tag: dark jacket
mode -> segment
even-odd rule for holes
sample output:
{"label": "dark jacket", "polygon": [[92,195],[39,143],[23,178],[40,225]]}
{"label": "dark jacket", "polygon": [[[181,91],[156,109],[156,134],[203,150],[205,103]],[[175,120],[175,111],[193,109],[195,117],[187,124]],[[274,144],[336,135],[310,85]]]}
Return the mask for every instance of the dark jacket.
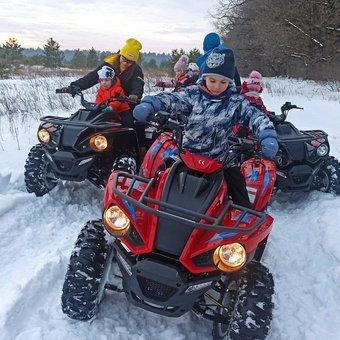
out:
{"label": "dark jacket", "polygon": [[[140,100],[143,94],[144,88],[144,77],[143,72],[140,66],[136,63],[132,65],[127,69],[116,75],[120,78],[121,86],[123,89],[126,96],[129,96],[130,94],[137,95]],[[87,89],[97,84],[99,79],[97,72],[99,70],[105,65],[113,68],[113,63],[114,59],[119,55],[114,53],[113,58],[106,58],[104,63],[100,65],[94,70],[89,73],[83,77],[71,83],[71,85],[79,86],[83,90]],[[106,61],[111,61],[112,59],[112,63]],[[135,68],[132,71],[131,68]]]}
{"label": "dark jacket", "polygon": [[193,76],[192,76],[186,79],[183,83],[183,87],[185,87],[195,85],[199,77],[199,75],[195,75]]}

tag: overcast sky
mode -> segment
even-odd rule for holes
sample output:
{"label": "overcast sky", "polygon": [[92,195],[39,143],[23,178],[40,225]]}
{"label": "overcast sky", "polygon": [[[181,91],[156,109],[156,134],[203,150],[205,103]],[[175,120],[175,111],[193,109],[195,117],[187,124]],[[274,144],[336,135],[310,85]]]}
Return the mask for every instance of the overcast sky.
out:
{"label": "overcast sky", "polygon": [[172,49],[183,49],[188,51],[196,47],[202,51],[202,42],[206,34],[214,30],[213,21],[210,17],[208,12],[214,13],[217,1],[198,0],[188,3],[182,0],[119,0],[109,2],[99,0],[61,0],[55,1],[45,0],[8,0],[0,0],[0,44],[5,43],[9,38],[15,37],[23,48],[42,48],[51,37],[60,44],[60,50],[71,49],[88,49],[92,48],[103,51],[115,51],[122,47],[127,39],[131,37],[139,39],[143,46],[142,52],[170,53]]}

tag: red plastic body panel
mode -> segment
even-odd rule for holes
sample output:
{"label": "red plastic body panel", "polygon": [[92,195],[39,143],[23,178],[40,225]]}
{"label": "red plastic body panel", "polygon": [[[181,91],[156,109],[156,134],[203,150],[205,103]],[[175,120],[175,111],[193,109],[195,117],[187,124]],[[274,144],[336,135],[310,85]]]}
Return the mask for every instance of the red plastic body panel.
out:
{"label": "red plastic body panel", "polygon": [[269,202],[275,182],[276,178],[276,164],[272,161],[264,159],[250,159],[241,164],[241,170],[246,180],[247,187],[249,199],[252,204],[253,209],[258,210],[264,209]]}
{"label": "red plastic body panel", "polygon": [[[261,225],[251,233],[245,234],[230,229],[241,214],[240,210],[233,208],[227,212],[222,221],[225,231],[217,231],[194,228],[178,260],[191,272],[197,274],[206,272],[217,271],[214,266],[197,267],[191,259],[205,252],[213,250],[222,245],[237,242],[241,243],[245,247],[247,254],[257,248],[258,244],[268,236],[273,226],[273,217],[266,215]],[[105,190],[104,201],[104,206],[108,207],[113,204],[118,205],[130,218],[131,222],[145,244],[138,246],[133,245],[123,236],[120,240],[135,254],[144,254],[152,252],[155,244],[158,220],[158,216],[148,213],[139,207],[129,203],[124,199],[115,195],[112,190],[114,180],[117,175],[118,170],[111,174]],[[243,163],[241,169],[246,179],[248,191],[255,210],[262,210],[269,202],[275,180],[275,163],[268,160],[251,159]],[[148,152],[142,166],[143,170],[143,177],[152,178],[165,157],[169,156],[177,150],[175,143],[171,140],[171,134],[165,133],[158,138]],[[219,215],[227,203],[227,185],[225,180],[204,215],[215,217]],[[215,161],[209,161],[205,162],[205,158],[193,155],[186,151],[181,157],[188,167],[201,167],[201,171],[205,170],[208,174],[221,165]],[[154,185],[147,196],[160,201],[167,177],[171,168],[160,172]],[[143,194],[147,186],[145,182],[136,181],[129,195],[138,200]],[[246,214],[238,227],[246,229],[255,224],[254,220],[259,217]],[[133,180],[126,178],[118,181],[117,190],[126,193]],[[150,203],[146,203],[153,209],[158,207]],[[204,163],[198,162],[201,159]],[[183,228],[188,227],[183,224]]]}

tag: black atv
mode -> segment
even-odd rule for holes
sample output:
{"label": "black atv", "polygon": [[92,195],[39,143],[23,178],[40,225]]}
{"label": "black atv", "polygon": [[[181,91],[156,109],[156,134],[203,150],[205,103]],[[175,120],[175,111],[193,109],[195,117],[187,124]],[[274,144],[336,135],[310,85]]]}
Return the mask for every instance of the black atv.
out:
{"label": "black atv", "polygon": [[[112,120],[120,121],[119,116],[110,111],[104,111],[110,101],[129,101],[127,97],[111,97],[104,104],[96,104],[85,100],[81,90],[77,94],[81,99],[82,108],[67,118],[55,116],[46,116],[41,118],[37,134],[40,143],[32,147],[28,155],[25,166],[25,182],[27,191],[38,196],[43,196],[55,187],[58,180],[75,181],[79,182],[87,179],[99,188],[104,187],[109,176],[114,162],[119,156],[128,155],[136,160],[136,167],[140,165],[137,134],[133,128],[124,128],[121,123],[112,122]],[[61,89],[57,89],[55,93],[68,93]]]}
{"label": "black atv", "polygon": [[303,109],[287,101],[281,108],[281,115],[275,115],[275,113],[270,113],[269,117],[274,125],[278,136],[279,148],[278,156],[279,160],[277,167],[277,177],[275,185],[276,189],[285,192],[297,192],[314,190],[318,190],[324,192],[330,192],[340,196],[340,164],[337,159],[329,155],[330,151],[330,147],[327,133],[321,130],[312,130],[300,131],[291,123],[286,120],[289,110],[294,109]]}

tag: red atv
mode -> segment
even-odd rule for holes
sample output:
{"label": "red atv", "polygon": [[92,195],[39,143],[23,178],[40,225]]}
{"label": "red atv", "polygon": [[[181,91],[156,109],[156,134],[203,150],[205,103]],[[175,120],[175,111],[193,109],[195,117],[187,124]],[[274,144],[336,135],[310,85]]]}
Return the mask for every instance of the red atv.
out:
{"label": "red atv", "polygon": [[[139,176],[121,171],[114,171],[110,177],[105,192],[103,219],[88,222],[79,235],[72,253],[63,288],[62,299],[62,311],[72,319],[85,320],[93,318],[96,314],[105,289],[125,292],[127,299],[134,305],[149,311],[171,317],[178,317],[190,311],[213,322],[213,339],[266,339],[272,317],[274,285],[272,276],[267,268],[260,262],[273,224],[273,218],[265,212],[275,181],[275,163],[261,158],[257,143],[253,141],[234,138],[222,160],[213,160],[189,153],[181,145],[184,124],[160,112],[156,125],[161,133],[147,153]],[[252,158],[244,162],[241,167],[244,174],[254,210],[235,205],[228,197],[228,189],[222,170],[239,158],[241,153],[253,154]]]}

